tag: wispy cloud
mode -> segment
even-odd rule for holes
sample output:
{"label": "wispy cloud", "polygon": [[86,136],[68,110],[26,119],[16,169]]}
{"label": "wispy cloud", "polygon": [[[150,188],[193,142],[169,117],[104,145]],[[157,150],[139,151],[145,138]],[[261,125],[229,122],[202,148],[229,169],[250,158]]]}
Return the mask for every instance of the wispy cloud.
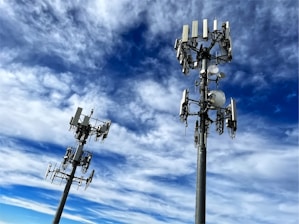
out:
{"label": "wispy cloud", "polygon": [[[0,49],[0,108],[0,153],[1,204],[30,209],[37,214],[53,215],[63,187],[43,180],[48,162],[60,163],[66,146],[76,144],[72,133],[68,131],[68,122],[78,106],[83,107],[86,115],[94,108],[94,116],[102,120],[111,119],[112,125],[108,137],[102,145],[89,139],[86,149],[95,153],[90,169],[96,169],[94,178],[87,191],[77,190],[74,184],[63,217],[75,222],[94,223],[194,223],[196,168],[196,150],[193,143],[194,117],[189,119],[188,128],[178,118],[179,106],[182,90],[189,87],[191,96],[198,99],[198,91],[193,87],[199,73],[195,70],[187,78],[182,75],[172,47],[175,38],[180,37],[182,25],[189,24],[195,19],[209,18],[210,23],[221,11],[219,22],[229,20],[232,28],[234,60],[229,64],[218,67],[228,75],[219,85],[227,92],[227,99],[231,96],[237,98],[238,114],[238,136],[232,141],[226,133],[218,137],[214,132],[214,124],[209,128],[207,175],[207,221],[214,223],[273,223],[279,220],[288,220],[290,224],[298,222],[298,151],[297,82],[298,34],[294,21],[288,18],[296,18],[295,1],[285,3],[275,0],[271,5],[266,1],[239,2],[231,0],[227,2],[169,1],[165,3],[153,1],[88,1],[64,2],[43,0],[39,2],[0,1]],[[34,193],[28,194],[18,189],[24,189]]]}

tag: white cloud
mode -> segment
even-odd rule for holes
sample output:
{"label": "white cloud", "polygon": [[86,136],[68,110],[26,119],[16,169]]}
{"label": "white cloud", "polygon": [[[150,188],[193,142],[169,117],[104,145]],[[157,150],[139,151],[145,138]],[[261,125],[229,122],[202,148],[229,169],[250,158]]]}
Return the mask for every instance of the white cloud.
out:
{"label": "white cloud", "polygon": [[142,82],[136,83],[135,87],[138,95],[137,96],[141,98],[138,102],[140,105],[145,104],[148,108],[148,109],[156,111],[164,111],[173,114],[173,113],[176,108],[178,112],[178,108],[177,103],[179,96],[179,90],[175,87],[177,87],[175,79],[171,79],[167,85],[160,83],[155,82],[151,80],[143,80]]}
{"label": "white cloud", "polygon": [[[9,197],[5,196],[1,196],[1,203],[4,204],[15,206],[31,210],[41,213],[52,215],[56,214],[55,213],[55,209],[47,204],[41,203],[35,202],[37,201],[30,200],[23,198]],[[70,214],[65,212],[61,217],[76,221],[78,221],[90,224],[94,224],[97,222],[93,222],[87,219],[81,217],[77,215]]]}
{"label": "white cloud", "polygon": [[0,69],[0,72],[3,77],[0,82],[0,94],[4,96],[0,104],[2,109],[0,113],[0,118],[2,125],[1,134],[8,135],[51,142],[63,143],[69,134],[67,133],[68,127],[68,122],[70,118],[75,112],[77,107],[80,106],[84,108],[84,114],[89,114],[89,110],[94,109],[96,114],[107,117],[107,108],[110,103],[106,97],[104,91],[99,97],[98,93],[99,89],[95,87],[95,84],[91,83],[84,88],[80,88],[73,78],[73,74],[69,73],[64,73],[56,74],[52,71],[46,68],[38,67],[34,67],[30,68],[15,64],[8,70]]}

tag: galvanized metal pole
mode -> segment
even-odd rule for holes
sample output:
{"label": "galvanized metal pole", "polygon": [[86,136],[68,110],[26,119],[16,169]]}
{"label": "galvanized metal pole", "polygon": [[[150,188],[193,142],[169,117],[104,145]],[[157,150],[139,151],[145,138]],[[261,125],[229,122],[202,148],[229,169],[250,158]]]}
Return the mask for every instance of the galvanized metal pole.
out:
{"label": "galvanized metal pole", "polygon": [[76,170],[77,166],[77,162],[75,162],[74,161],[73,166],[71,173],[65,186],[64,192],[63,192],[59,206],[57,209],[53,222],[53,224],[59,224],[62,213],[68,196],[69,191],[71,187]]}
{"label": "galvanized metal pole", "polygon": [[196,195],[196,199],[195,224],[205,224],[206,202],[206,159],[207,137],[207,129],[209,124],[207,99],[208,89],[207,64],[208,65],[209,54],[208,49],[204,49],[202,63],[202,67],[200,73],[201,82],[200,83],[200,128],[199,143],[197,150],[198,150],[197,155],[197,172]]}
{"label": "galvanized metal pole", "polygon": [[83,141],[79,141],[79,143],[74,157],[73,164],[72,162],[73,167],[68,179],[63,193],[61,199],[59,206],[57,209],[53,222],[53,224],[59,224],[62,213],[68,196],[73,180],[73,179],[75,175],[76,169],[81,159],[81,157],[83,153],[83,147],[86,142],[84,139]]}

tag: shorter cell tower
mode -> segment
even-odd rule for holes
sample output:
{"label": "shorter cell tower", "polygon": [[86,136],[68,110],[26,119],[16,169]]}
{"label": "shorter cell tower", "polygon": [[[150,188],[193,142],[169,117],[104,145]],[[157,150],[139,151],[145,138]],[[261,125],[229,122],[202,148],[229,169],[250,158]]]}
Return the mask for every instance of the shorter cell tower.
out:
{"label": "shorter cell tower", "polygon": [[[78,189],[82,184],[84,180],[86,184],[85,189],[87,188],[92,181],[94,174],[94,169],[88,178],[84,178],[84,176],[76,177],[75,174],[78,165],[82,167],[82,173],[85,174],[89,167],[92,157],[92,153],[88,151],[84,151],[83,148],[86,143],[86,141],[91,135],[95,135],[95,139],[96,141],[100,139],[104,140],[107,136],[111,125],[111,121],[104,122],[97,119],[91,117],[93,113],[92,109],[89,116],[81,114],[83,109],[80,107],[78,107],[74,117],[71,118],[70,123],[70,130],[74,130],[76,138],[78,142],[77,148],[67,147],[65,155],[61,164],[57,169],[55,165],[52,169],[52,164],[50,163],[46,172],[46,179],[50,173],[50,178],[53,184],[54,179],[57,178],[61,179],[61,182],[66,179],[66,185],[53,221],[53,224],[58,224],[60,220],[63,209],[71,186],[73,182],[78,182]],[[66,171],[69,164],[72,164],[72,169],[69,175]],[[93,124],[90,124],[90,121],[93,121]]]}

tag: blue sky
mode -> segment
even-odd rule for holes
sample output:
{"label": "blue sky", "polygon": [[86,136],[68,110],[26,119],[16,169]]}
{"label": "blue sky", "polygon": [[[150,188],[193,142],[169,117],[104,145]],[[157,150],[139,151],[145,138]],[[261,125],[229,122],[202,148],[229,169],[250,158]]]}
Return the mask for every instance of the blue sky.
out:
{"label": "blue sky", "polygon": [[73,184],[60,223],[112,224],[138,224],[142,223],[161,224],[167,223],[178,224],[194,223],[196,164],[196,151],[193,140],[194,118],[189,119],[189,127],[181,123],[178,116],[182,91],[188,87],[193,98],[199,97],[193,86],[198,77],[198,71],[193,70],[187,78],[183,75],[173,47],[175,39],[181,37],[182,26],[196,20],[209,19],[211,27],[215,17],[221,22],[230,21],[233,46],[233,61],[218,68],[226,74],[219,87],[225,92],[227,100],[232,96],[237,100],[238,114],[238,130],[235,140],[230,138],[227,131],[219,137],[215,130],[215,125],[211,125],[208,140],[207,169],[207,223],[237,224],[242,223],[251,224],[255,223],[270,224],[279,222],[294,224],[299,222],[298,171],[298,0],[253,0],[249,1],[233,0],[170,0],[164,1],[134,0],[38,1],[0,0],[0,154],[0,224],[28,223],[32,224],[51,223],[65,185],[53,184],[43,178],[49,162],[60,164],[66,147],[76,145],[73,133],[68,131],[70,119],[79,105],[87,115],[94,108],[94,117],[104,120],[113,120],[108,138],[102,143],[90,140],[84,149],[94,152],[94,156],[89,171],[96,170],[93,182],[86,191]]}

